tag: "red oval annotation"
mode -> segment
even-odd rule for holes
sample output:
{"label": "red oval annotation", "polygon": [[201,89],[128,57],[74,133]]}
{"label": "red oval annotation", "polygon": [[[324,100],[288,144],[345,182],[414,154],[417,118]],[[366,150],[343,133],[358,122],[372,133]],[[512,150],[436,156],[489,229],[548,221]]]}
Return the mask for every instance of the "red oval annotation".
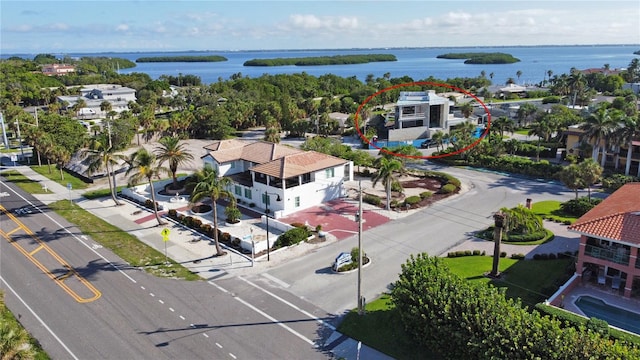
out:
{"label": "red oval annotation", "polygon": [[[429,159],[442,158],[455,155],[471,149],[479,144],[489,132],[491,124],[491,115],[489,110],[485,104],[475,95],[463,89],[444,83],[438,83],[422,81],[415,82],[399,84],[386,88],[380,90],[366,98],[359,106],[355,115],[355,127],[361,139],[370,145],[384,153],[400,157],[418,159]],[[445,154],[426,156],[422,156],[408,155],[391,152],[388,148],[380,147],[375,144],[362,133],[359,124],[359,118],[362,108],[372,99],[381,94],[388,91],[404,87],[415,86],[426,86],[443,87],[455,91],[463,93],[475,99],[484,109],[488,120],[486,128],[479,138],[471,144],[457,151]]]}

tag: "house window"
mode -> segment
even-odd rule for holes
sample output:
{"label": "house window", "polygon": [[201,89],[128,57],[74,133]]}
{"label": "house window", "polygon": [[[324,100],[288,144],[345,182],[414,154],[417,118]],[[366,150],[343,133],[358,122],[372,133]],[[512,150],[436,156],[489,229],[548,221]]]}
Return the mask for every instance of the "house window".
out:
{"label": "house window", "polygon": [[235,185],[234,188],[235,195],[240,196],[241,196],[242,192],[242,188],[238,185]]}
{"label": "house window", "polygon": [[252,199],[252,194],[251,189],[247,188],[246,188],[244,190],[244,197],[248,199]]}
{"label": "house window", "polygon": [[264,194],[262,194],[262,202],[266,205],[270,205],[270,197],[268,195]]}
{"label": "house window", "polygon": [[300,207],[300,197],[298,196],[297,195],[294,199],[294,206],[296,207]]}
{"label": "house window", "polygon": [[233,161],[231,162],[230,163],[230,168],[233,169],[236,167],[236,163],[237,162]]}
{"label": "house window", "polygon": [[326,178],[331,178],[335,176],[334,170],[336,169],[332,168],[328,168],[330,169],[325,169],[325,172]]}
{"label": "house window", "polygon": [[306,173],[302,175],[302,183],[305,184],[311,182],[311,175],[310,173]]}

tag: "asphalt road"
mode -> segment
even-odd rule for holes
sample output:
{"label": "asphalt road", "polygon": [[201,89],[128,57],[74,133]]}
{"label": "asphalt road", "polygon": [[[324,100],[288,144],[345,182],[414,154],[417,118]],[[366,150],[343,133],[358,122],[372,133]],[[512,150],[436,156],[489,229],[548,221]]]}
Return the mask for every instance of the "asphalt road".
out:
{"label": "asphalt road", "polygon": [[[442,168],[432,165],[421,165],[422,169],[445,170],[462,180],[470,188],[465,193],[435,204],[411,215],[372,229],[363,234],[363,251],[373,260],[370,265],[363,268],[362,291],[366,299],[373,299],[388,290],[388,286],[396,280],[402,265],[413,254],[424,252],[434,255],[440,255],[452,247],[470,238],[472,233],[493,223],[492,214],[501,208],[524,204],[527,198],[537,201],[546,200],[567,200],[573,198],[573,193],[557,183],[530,180],[457,168]],[[357,306],[357,271],[346,274],[334,274],[330,268],[331,262],[340,251],[348,251],[357,246],[357,237],[353,236],[331,246],[320,248],[310,254],[287,262],[268,271],[271,287],[284,289],[301,298],[308,300],[329,313],[338,316]],[[264,275],[253,275],[256,280]]]}
{"label": "asphalt road", "polygon": [[6,210],[0,217],[0,287],[5,293],[6,304],[25,326],[42,344],[47,353],[54,359],[190,359],[201,358],[230,359],[289,358],[326,359],[328,355],[316,348],[327,328],[312,316],[327,317],[310,304],[283,293],[296,303],[287,304],[257,289],[256,284],[237,279],[227,284],[200,281],[192,282],[156,278],[136,269],[130,268],[109,251],[101,247],[27,194],[10,184],[0,183],[1,205]]}

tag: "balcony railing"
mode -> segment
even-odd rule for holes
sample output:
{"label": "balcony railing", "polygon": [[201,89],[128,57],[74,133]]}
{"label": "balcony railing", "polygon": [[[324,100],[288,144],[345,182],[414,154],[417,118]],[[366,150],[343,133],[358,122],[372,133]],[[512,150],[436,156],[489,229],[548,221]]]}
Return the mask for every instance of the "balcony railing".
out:
{"label": "balcony railing", "polygon": [[624,265],[628,265],[630,257],[627,251],[621,253],[617,250],[612,250],[591,245],[586,245],[585,254],[592,257],[609,261],[619,264]]}

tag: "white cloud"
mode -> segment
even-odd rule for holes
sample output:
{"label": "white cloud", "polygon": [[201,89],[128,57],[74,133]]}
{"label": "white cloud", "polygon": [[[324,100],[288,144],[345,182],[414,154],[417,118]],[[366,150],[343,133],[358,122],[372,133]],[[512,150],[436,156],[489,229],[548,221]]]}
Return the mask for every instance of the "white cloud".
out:
{"label": "white cloud", "polygon": [[315,15],[305,14],[294,14],[289,16],[291,27],[306,30],[316,30],[321,29],[333,31],[352,29],[356,29],[359,28],[359,22],[357,17],[337,16],[334,17],[328,16],[319,17]]}
{"label": "white cloud", "polygon": [[120,24],[116,26],[115,30],[119,32],[127,32],[129,29],[129,25],[125,24]]}

